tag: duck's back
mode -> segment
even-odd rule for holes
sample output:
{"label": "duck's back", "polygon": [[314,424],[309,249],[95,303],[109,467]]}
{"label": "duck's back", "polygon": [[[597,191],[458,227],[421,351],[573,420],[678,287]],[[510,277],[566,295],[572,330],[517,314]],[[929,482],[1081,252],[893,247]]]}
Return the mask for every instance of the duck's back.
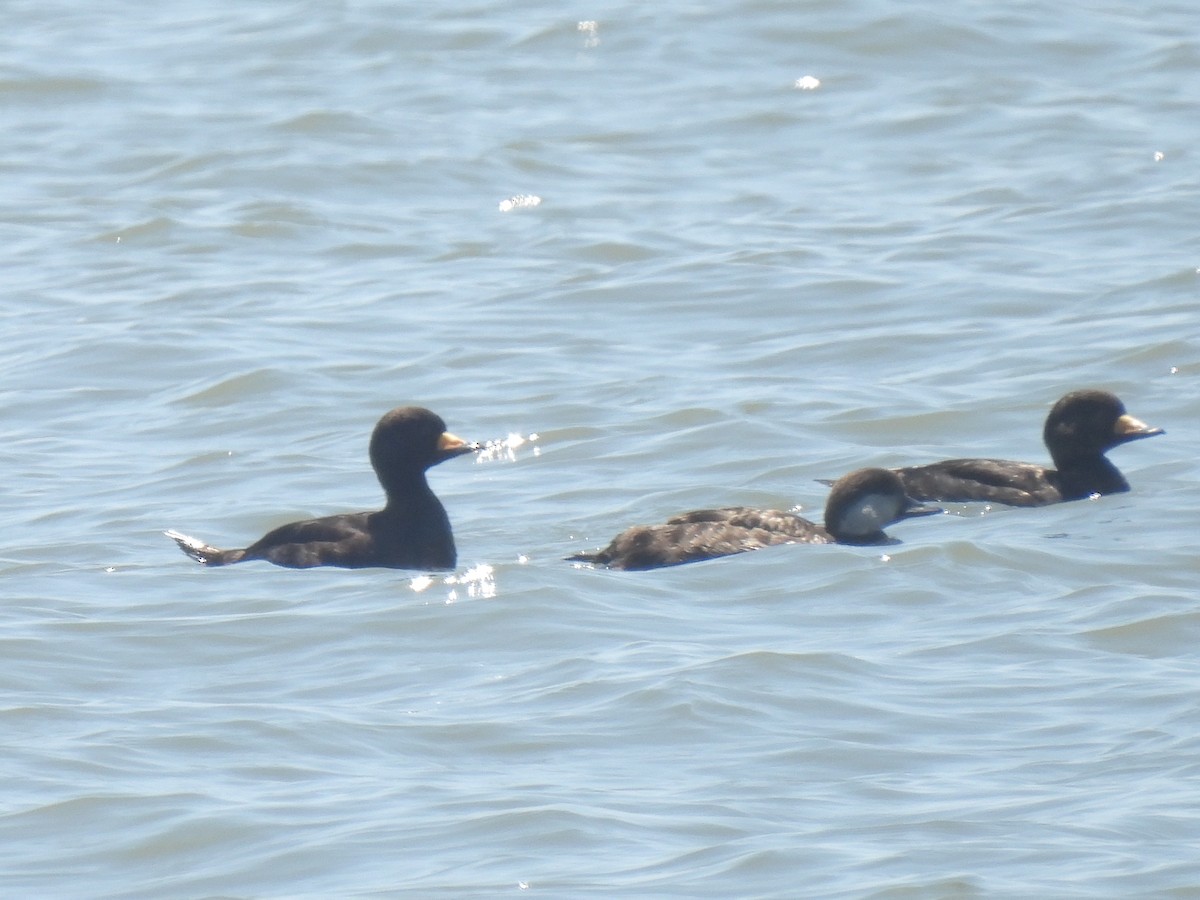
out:
{"label": "duck's back", "polygon": [[293,568],[306,568],[325,565],[360,567],[373,564],[365,561],[375,558],[377,554],[373,537],[368,529],[369,513],[349,513],[289,523],[272,530],[241,552],[243,560],[265,560],[281,566]]}
{"label": "duck's back", "polygon": [[743,528],[751,530],[762,530],[783,536],[788,536],[790,540],[781,542],[798,542],[817,533],[824,535],[823,528],[793,513],[779,510],[747,507],[726,507],[691,511],[666,520],[668,525],[685,524],[701,524],[724,525],[730,528]]}
{"label": "duck's back", "polygon": [[442,505],[430,495],[434,502],[422,504],[419,511],[386,509],[378,512],[349,513],[290,523],[273,530],[245,550],[241,559],[262,559],[281,566],[296,568],[331,566],[350,568],[382,567],[422,569],[454,568],[456,561],[456,550],[448,518]]}
{"label": "duck's back", "polygon": [[901,478],[906,494],[914,500],[948,502],[993,502],[1016,506],[1041,506],[1064,500],[1057,472],[1040,465],[999,459],[952,459],[926,465],[902,468],[894,470]]}
{"label": "duck's back", "polygon": [[788,543],[831,543],[831,539],[821,527],[793,514],[777,510],[732,507],[692,511],[673,518],[664,524],[631,527],[614,538],[606,548],[594,554],[578,554],[573,559],[601,564],[615,569],[636,570],[657,568],[716,558]]}

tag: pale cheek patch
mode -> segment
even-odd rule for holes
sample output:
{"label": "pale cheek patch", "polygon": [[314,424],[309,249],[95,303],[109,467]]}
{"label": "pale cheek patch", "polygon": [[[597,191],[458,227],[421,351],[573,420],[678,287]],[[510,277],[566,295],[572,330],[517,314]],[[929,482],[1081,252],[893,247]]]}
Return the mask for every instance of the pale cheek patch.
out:
{"label": "pale cheek patch", "polygon": [[842,521],[842,530],[854,534],[872,534],[882,530],[895,519],[895,503],[891,498],[880,495],[867,495],[857,508],[847,511]]}

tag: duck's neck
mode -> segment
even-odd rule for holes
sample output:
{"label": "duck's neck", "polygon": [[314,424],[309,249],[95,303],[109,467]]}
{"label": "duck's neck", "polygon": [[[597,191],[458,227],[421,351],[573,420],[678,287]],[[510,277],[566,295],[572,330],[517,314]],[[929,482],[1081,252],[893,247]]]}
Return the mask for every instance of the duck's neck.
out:
{"label": "duck's neck", "polygon": [[1054,458],[1063,499],[1079,499],[1095,494],[1108,494],[1129,491],[1129,485],[1115,465],[1102,454],[1085,456],[1071,456],[1064,459]]}
{"label": "duck's neck", "polygon": [[385,510],[400,511],[415,507],[428,505],[430,501],[437,502],[429,486],[424,471],[398,478],[393,477],[381,482],[386,498]]}

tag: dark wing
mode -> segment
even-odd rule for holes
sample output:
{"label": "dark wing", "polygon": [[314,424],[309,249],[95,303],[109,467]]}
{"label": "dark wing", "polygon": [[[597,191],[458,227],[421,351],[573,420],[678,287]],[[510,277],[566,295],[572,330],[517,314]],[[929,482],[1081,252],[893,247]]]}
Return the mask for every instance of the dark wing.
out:
{"label": "dark wing", "polygon": [[732,517],[740,515],[752,510],[746,507],[729,507],[723,508],[693,510],[668,519],[666,524],[671,525],[710,522],[728,522]]}
{"label": "dark wing", "polygon": [[1035,464],[992,459],[953,459],[927,465],[896,469],[910,498],[921,501],[960,502],[993,502],[1016,506],[1038,506],[1058,502],[1063,499],[1056,472]]}
{"label": "dark wing", "polygon": [[[741,553],[775,545],[791,543],[827,543],[831,540],[822,529],[796,516],[776,511],[746,509],[722,520],[674,521],[663,525],[637,526],[620,534],[604,549],[595,554],[575,557],[618,569],[637,570],[671,566]],[[749,524],[758,516],[766,516],[765,521],[771,521],[771,514],[785,518],[782,522],[786,527],[766,528]]]}
{"label": "dark wing", "polygon": [[322,565],[351,566],[383,563],[377,562],[361,562],[374,559],[375,554],[374,540],[367,527],[368,513],[352,513],[294,522],[279,527],[269,532],[245,550],[245,559],[265,559],[277,565],[296,568],[305,568]]}
{"label": "dark wing", "polygon": [[753,530],[762,530],[788,536],[790,541],[800,540],[821,529],[813,523],[793,513],[779,510],[744,507],[725,508],[693,511],[669,519],[666,525],[703,524],[719,524],[734,528]]}

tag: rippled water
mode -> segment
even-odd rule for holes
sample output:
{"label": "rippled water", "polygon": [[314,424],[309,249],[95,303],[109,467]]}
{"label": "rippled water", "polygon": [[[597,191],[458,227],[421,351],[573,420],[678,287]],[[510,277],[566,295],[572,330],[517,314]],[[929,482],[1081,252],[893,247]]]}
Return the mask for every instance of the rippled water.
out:
{"label": "rippled water", "polygon": [[[1196,548],[1199,332],[1195,131],[1200,12],[1163,0],[1149,6],[738,2],[727,7],[391,4],[8,4],[0,80],[5,335],[1,386],[5,426],[0,721],[8,790],[0,812],[0,887],[6,896],[203,897],[594,895],[763,897],[1188,896],[1199,891]],[[761,504],[821,514],[827,478],[854,468],[977,454],[1042,461],[1041,420],[1058,395],[1081,386],[1107,387],[1168,435],[1115,451],[1132,493],[1038,510],[951,508],[952,515],[897,524],[890,547],[785,547],[656,573],[599,572],[561,562],[629,525],[703,505]],[[257,564],[204,571],[159,534],[170,526],[234,547],[289,519],[369,507],[379,499],[365,451],[372,424],[390,406],[427,404],[467,439],[535,438],[481,461],[453,460],[431,474],[455,525],[461,567],[446,577],[383,570],[294,572]]]}

